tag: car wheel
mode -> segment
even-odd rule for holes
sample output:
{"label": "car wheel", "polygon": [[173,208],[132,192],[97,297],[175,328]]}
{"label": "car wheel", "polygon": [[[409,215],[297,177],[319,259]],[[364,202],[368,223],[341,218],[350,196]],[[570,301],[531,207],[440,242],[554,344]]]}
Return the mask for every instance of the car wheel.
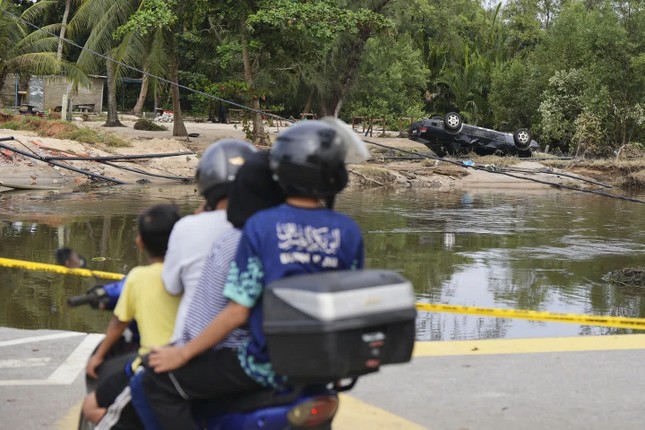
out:
{"label": "car wheel", "polygon": [[513,135],[514,142],[516,147],[520,150],[525,150],[529,148],[532,138],[530,133],[526,128],[517,129]]}
{"label": "car wheel", "polygon": [[462,122],[461,116],[455,112],[450,112],[445,115],[444,120],[444,126],[447,130],[452,131],[457,131],[461,128]]}

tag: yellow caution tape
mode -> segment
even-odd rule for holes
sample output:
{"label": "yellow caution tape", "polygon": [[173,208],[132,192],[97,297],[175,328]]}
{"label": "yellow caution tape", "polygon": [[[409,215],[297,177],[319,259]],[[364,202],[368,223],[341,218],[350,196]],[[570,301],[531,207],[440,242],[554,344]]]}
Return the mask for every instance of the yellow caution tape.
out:
{"label": "yellow caution tape", "polygon": [[98,278],[112,280],[121,280],[125,275],[117,273],[92,270],[78,268],[72,269],[64,266],[51,264],[39,263],[28,261],[9,259],[0,257],[0,266],[30,270],[46,271],[56,273],[67,275],[73,275]]}
{"label": "yellow caution tape", "polygon": [[[499,317],[568,323],[630,329],[645,330],[645,318],[634,318],[607,316],[596,316],[573,314],[564,314],[539,311],[508,309],[486,308],[438,304],[426,303],[416,303],[416,309],[422,311],[477,315],[492,317]],[[72,269],[58,265],[10,259],[0,257],[0,266],[33,270],[45,271],[68,275],[74,275],[113,280],[121,280],[125,275],[117,273],[91,270],[87,269]]]}
{"label": "yellow caution tape", "polygon": [[608,316],[599,316],[572,314],[553,313],[549,312],[525,310],[486,308],[425,303],[416,303],[417,310],[432,312],[440,312],[461,314],[480,315],[492,317],[501,317],[533,320],[540,321],[548,321],[588,325],[645,330],[645,318],[635,318]]}

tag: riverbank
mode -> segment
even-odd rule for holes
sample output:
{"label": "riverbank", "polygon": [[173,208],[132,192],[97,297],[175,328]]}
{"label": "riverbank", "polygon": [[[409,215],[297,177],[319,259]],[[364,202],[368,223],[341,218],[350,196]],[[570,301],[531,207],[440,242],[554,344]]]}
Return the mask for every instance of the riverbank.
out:
{"label": "riverbank", "polygon": [[[124,127],[105,128],[102,121],[76,121],[75,125],[98,132],[105,142],[82,143],[76,140],[39,136],[38,131],[20,131],[0,128],[0,137],[14,137],[2,143],[19,150],[22,154],[6,149],[0,150],[0,183],[19,188],[48,188],[73,189],[107,183],[136,183],[143,184],[191,181],[200,155],[209,144],[223,138],[245,138],[241,124],[218,124],[186,121],[187,131],[194,137],[176,138],[172,137],[172,124],[166,124],[167,131],[143,131],[134,129],[135,117],[125,115],[120,118]],[[440,161],[424,146],[403,137],[394,137],[392,132],[389,137],[361,137],[367,142],[373,157],[366,163],[350,166],[350,185],[361,187],[418,187],[442,189],[463,188],[494,188],[543,189],[555,186],[575,187],[583,189],[634,186],[645,185],[645,157],[593,162],[551,159],[518,159],[514,157],[478,157]],[[41,161],[38,157],[68,157],[143,156],[169,153],[183,154],[171,157],[135,159],[116,161],[60,161],[61,165],[55,166]],[[284,127],[274,126],[268,128],[272,140]],[[110,141],[120,141],[124,144],[110,145]],[[68,170],[65,166],[71,166],[78,171]]]}

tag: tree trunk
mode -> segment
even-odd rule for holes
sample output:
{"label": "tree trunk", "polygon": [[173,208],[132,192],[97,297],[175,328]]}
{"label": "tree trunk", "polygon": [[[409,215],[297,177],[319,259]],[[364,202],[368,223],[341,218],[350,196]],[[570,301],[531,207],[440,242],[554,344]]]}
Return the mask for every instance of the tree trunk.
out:
{"label": "tree trunk", "polygon": [[311,113],[312,105],[313,104],[314,90],[312,90],[309,95],[306,101],[303,111],[305,113]]}
{"label": "tree trunk", "polygon": [[62,19],[62,23],[60,32],[60,36],[58,41],[57,58],[58,62],[62,60],[63,44],[63,40],[65,37],[66,32],[66,28],[71,7],[71,0],[66,0],[65,5],[64,13]]}
{"label": "tree trunk", "polygon": [[[0,66],[0,91],[1,93],[4,87],[7,75],[6,70],[5,68]],[[0,99],[0,108],[4,107],[4,104],[1,97]],[[16,102],[12,102],[12,104],[14,103]],[[14,96],[15,98],[15,93]]]}
{"label": "tree trunk", "polygon": [[362,33],[352,44],[347,56],[345,72],[341,78],[342,86],[336,90],[325,111],[333,112],[334,117],[338,117],[346,96],[351,88],[355,77],[357,73],[361,58],[365,48],[366,42],[371,35],[367,32]]}
{"label": "tree trunk", "polygon": [[[346,97],[350,90],[356,76],[358,69],[367,41],[372,35],[372,31],[363,29],[354,41],[349,51],[346,63],[346,69],[341,79],[342,85],[333,97],[327,110],[332,111],[334,116],[338,117]],[[389,4],[391,0],[381,0],[378,4],[371,8],[372,11],[379,13]]]}
{"label": "tree trunk", "polygon": [[147,96],[149,85],[149,76],[146,74],[144,74],[142,80],[140,91],[137,101],[133,109],[134,114],[138,117],[143,117],[143,109],[145,101]]}
{"label": "tree trunk", "polygon": [[173,136],[183,137],[188,135],[183,119],[181,110],[179,89],[178,84],[178,65],[176,57],[172,62],[172,82],[171,89],[173,112]]}
{"label": "tree trunk", "polygon": [[107,89],[108,95],[107,120],[104,126],[107,127],[112,127],[123,126],[119,121],[117,109],[117,104],[115,64],[112,62],[110,56],[106,61]]}
{"label": "tree trunk", "polygon": [[[260,111],[260,101],[254,91],[253,67],[251,63],[249,50],[245,30],[246,27],[244,18],[240,20],[240,28],[242,40],[242,52],[244,71],[244,75],[245,81],[248,87],[248,91],[251,96],[251,107],[257,111]],[[271,141],[264,127],[261,114],[258,112],[253,112],[252,117],[253,126],[252,133],[252,139],[255,144],[270,146]]]}

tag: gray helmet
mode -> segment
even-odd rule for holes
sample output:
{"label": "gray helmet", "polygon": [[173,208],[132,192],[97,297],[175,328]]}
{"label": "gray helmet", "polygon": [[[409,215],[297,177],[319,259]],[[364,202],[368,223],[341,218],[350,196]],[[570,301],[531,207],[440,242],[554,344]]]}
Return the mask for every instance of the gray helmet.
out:
{"label": "gray helmet", "polygon": [[238,170],[244,163],[247,157],[258,150],[253,145],[243,140],[229,138],[220,140],[209,146],[203,154],[199,161],[197,168],[196,175],[198,186],[198,190],[201,195],[205,195],[207,191],[215,186],[232,182]]}
{"label": "gray helmet", "polygon": [[298,123],[288,128],[280,134],[270,152],[270,166],[279,183],[288,196],[300,196],[318,198],[326,198],[336,196],[347,184],[348,176],[345,164],[346,146],[338,132],[332,125],[320,120],[312,120]]}

